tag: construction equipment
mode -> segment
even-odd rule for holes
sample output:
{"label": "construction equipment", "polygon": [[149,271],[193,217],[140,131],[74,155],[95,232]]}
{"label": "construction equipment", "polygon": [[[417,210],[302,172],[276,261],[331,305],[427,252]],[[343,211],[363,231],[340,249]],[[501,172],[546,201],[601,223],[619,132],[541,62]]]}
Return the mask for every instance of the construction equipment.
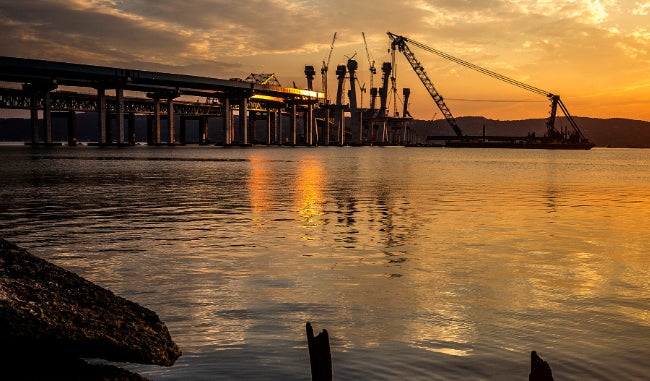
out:
{"label": "construction equipment", "polygon": [[325,103],[329,103],[328,93],[327,76],[328,68],[331,58],[334,45],[336,39],[337,33],[335,32],[332,40],[328,56],[323,60],[322,65],[321,71],[322,77],[322,90],[324,94]]}
{"label": "construction equipment", "polygon": [[364,31],[362,33],[363,41],[366,54],[369,65],[370,77],[369,86],[371,90],[373,87],[373,78],[376,73],[375,62],[371,57],[371,56],[368,49]]}
{"label": "construction equipment", "polygon": [[424,70],[407,45],[407,41],[410,45],[416,46],[424,50],[461,65],[494,78],[540,95],[547,97],[551,102],[551,108],[550,115],[546,123],[547,129],[546,138],[553,140],[565,140],[564,135],[555,128],[556,115],[558,106],[562,111],[574,131],[570,139],[577,143],[591,144],[584,135],[560,98],[560,96],[522,82],[497,73],[448,54],[408,38],[388,32],[388,35],[391,40],[391,46],[394,52],[396,48],[403,53],[419,77],[458,136],[462,136],[461,130],[458,127],[455,120],[446,106],[442,98],[437,92],[428,78]]}
{"label": "construction equipment", "polygon": [[450,110],[445,103],[442,96],[437,91],[422,66],[406,43],[407,41],[412,42],[404,37],[388,32],[388,35],[391,39],[391,47],[394,55],[395,51],[398,50],[403,53],[406,58],[437,105],[458,137],[463,138],[463,134]]}

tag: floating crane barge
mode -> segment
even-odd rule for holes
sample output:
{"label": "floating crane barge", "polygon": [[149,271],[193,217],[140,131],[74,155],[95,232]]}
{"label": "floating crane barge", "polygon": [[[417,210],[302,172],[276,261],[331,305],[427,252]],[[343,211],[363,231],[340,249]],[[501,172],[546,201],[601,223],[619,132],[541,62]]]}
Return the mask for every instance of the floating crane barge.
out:
{"label": "floating crane barge", "polygon": [[[584,135],[560,98],[560,96],[513,79],[476,65],[405,37],[387,32],[390,39],[393,55],[397,50],[403,54],[425,87],[455,133],[456,137],[440,137],[430,136],[427,140],[444,140],[446,147],[512,148],[567,149],[591,149],[594,145]],[[464,135],[451,112],[429,78],[420,62],[416,58],[409,45],[415,46],[473,70],[548,98],[551,102],[551,111],[546,123],[547,130],[543,137],[536,137],[534,133],[524,137],[480,137]],[[558,131],[555,126],[558,106],[573,129],[571,133]]]}

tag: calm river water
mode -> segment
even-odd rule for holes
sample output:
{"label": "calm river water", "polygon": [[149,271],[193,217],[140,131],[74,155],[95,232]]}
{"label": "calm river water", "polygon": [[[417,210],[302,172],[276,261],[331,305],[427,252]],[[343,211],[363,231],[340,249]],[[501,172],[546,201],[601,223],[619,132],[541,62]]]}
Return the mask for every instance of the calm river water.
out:
{"label": "calm river water", "polygon": [[135,147],[129,148],[63,147],[47,149],[0,146],[0,232],[1,236],[118,294],[156,311],[184,353],[173,367],[125,365],[153,380],[280,379],[310,380],[310,371],[304,323],[330,332],[335,379],[525,380],[530,369],[529,352],[535,350],[550,363],[556,380],[614,380],[646,378],[650,370],[650,175],[650,150],[606,149],[575,151],[417,148],[299,148]]}

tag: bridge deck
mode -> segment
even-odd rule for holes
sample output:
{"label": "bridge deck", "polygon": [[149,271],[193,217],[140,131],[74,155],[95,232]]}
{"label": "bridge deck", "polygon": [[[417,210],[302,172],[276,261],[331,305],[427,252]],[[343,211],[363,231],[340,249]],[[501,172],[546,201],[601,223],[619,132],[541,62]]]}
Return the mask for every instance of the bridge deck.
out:
{"label": "bridge deck", "polygon": [[45,84],[52,83],[56,85],[79,87],[100,88],[119,88],[126,90],[149,92],[176,92],[180,94],[211,97],[217,97],[221,95],[237,95],[248,96],[259,95],[283,98],[285,101],[299,103],[314,103],[323,101],[325,93],[294,88],[261,84],[239,80],[228,80],[216,78],[148,71],[40,60],[0,56],[0,81],[19,83],[40,83]]}

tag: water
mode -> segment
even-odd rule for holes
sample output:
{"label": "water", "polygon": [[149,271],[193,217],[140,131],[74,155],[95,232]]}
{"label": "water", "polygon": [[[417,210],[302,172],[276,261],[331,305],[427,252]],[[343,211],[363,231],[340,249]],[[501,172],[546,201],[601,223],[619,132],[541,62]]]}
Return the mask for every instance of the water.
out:
{"label": "water", "polygon": [[408,148],[277,148],[223,149],[214,147],[108,148],[86,147],[38,149],[0,146],[0,232],[3,237],[118,294],[158,312],[184,353],[172,368],[124,364],[152,380],[278,379],[310,380],[305,324],[309,320],[317,331],[325,328],[330,333],[335,379],[463,379],[490,380],[527,379],[530,351],[535,350],[550,363],[557,380],[603,380],[644,379],[648,373],[650,325],[650,179],[648,150],[598,149],[587,151]]}

